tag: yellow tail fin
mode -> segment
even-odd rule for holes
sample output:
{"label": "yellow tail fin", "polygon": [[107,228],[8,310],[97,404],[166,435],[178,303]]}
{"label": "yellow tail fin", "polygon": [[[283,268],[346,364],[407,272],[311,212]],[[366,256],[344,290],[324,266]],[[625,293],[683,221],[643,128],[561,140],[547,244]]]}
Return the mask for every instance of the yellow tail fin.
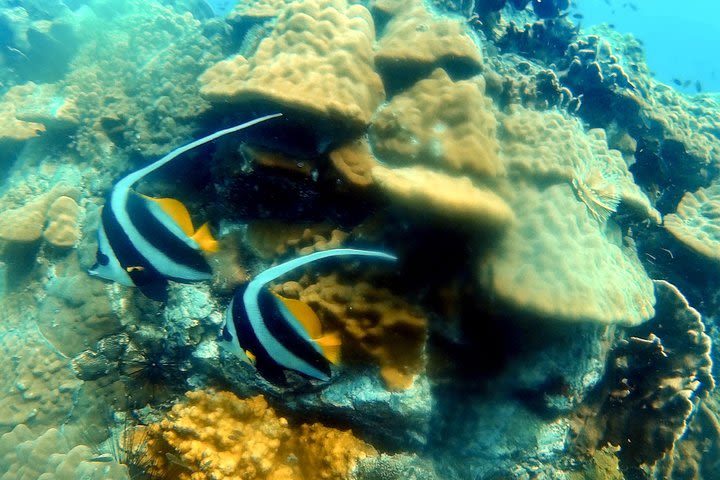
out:
{"label": "yellow tail fin", "polygon": [[202,251],[209,252],[217,252],[219,249],[219,242],[215,240],[211,233],[209,228],[208,223],[204,223],[191,237],[200,247]]}
{"label": "yellow tail fin", "polygon": [[337,365],[340,361],[341,342],[340,333],[334,332],[329,334],[328,334],[314,340],[321,348],[325,357],[329,361],[333,364]]}

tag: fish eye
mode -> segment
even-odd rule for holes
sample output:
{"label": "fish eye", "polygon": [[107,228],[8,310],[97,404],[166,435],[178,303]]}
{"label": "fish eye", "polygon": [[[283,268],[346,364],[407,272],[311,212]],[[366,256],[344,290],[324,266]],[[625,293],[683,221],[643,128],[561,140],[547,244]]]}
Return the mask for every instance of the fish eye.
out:
{"label": "fish eye", "polygon": [[108,265],[109,261],[109,257],[101,252],[99,249],[96,256],[98,264],[104,266]]}

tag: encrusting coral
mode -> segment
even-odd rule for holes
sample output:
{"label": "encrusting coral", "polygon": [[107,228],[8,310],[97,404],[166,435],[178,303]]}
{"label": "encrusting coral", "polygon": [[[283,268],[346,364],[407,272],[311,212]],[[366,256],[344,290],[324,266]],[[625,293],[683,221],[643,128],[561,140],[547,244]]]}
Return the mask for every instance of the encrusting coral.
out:
{"label": "encrusting coral", "polygon": [[374,111],[384,99],[384,90],[379,75],[374,71],[372,46],[375,36],[373,21],[368,11],[360,5],[348,6],[346,0],[310,0],[292,3],[280,16],[271,35],[262,40],[254,55],[247,59],[241,56],[222,61],[207,70],[200,78],[202,95],[214,103],[241,107],[259,102],[271,105],[289,117],[312,122],[314,131],[323,133],[318,137],[317,149],[333,137],[359,133],[367,126]]}
{"label": "encrusting coral", "polygon": [[27,94],[32,92],[33,84],[14,86],[7,91],[0,101],[0,145],[8,143],[18,143],[37,136],[41,133],[45,131],[45,126],[39,123],[23,121],[16,118],[16,106],[21,98]]}
{"label": "encrusting coral", "polygon": [[664,226],[673,236],[692,250],[706,258],[720,263],[720,226],[717,221],[720,216],[720,183],[716,183],[706,188],[701,188],[694,193],[688,192],[683,196],[674,214],[667,214],[664,219]]}
{"label": "encrusting coral", "polygon": [[159,422],[150,425],[147,430],[147,455],[152,458],[152,474],[160,476],[170,469],[181,466],[188,470],[179,473],[179,480],[197,480],[266,479],[281,480],[340,479],[348,478],[358,459],[378,454],[374,448],[353,436],[351,432],[332,429],[318,423],[291,426],[286,419],[277,415],[262,396],[241,399],[228,391],[188,391],[185,400],[174,405],[171,411]]}
{"label": "encrusting coral", "polygon": [[276,289],[279,293],[289,298],[297,298],[312,307],[327,328],[340,330],[342,338],[342,358],[364,361],[370,360],[380,367],[380,373],[388,389],[403,390],[411,387],[415,376],[424,371],[424,347],[427,334],[427,320],[421,311],[387,289],[377,287],[366,281],[349,281],[338,274],[334,273],[314,279],[305,276],[297,282],[287,282]]}

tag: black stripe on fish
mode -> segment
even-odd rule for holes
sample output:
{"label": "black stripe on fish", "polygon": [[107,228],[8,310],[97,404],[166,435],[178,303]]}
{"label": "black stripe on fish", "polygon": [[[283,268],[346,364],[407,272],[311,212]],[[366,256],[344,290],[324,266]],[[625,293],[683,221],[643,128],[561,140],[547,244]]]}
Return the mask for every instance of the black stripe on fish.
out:
{"label": "black stripe on fish", "polygon": [[[212,274],[211,268],[199,250],[193,248],[172,232],[161,222],[149,208],[149,200],[134,192],[130,191],[126,205],[127,216],[143,238],[150,244],[167,256],[169,260],[192,269],[209,278]],[[190,279],[167,276],[169,279],[180,282],[188,281]],[[157,271],[163,270],[158,264],[154,264]],[[147,260],[152,263],[153,258]]]}
{"label": "black stripe on fish", "polygon": [[[310,343],[308,339],[302,338],[292,326],[288,325],[287,321],[277,305],[278,299],[266,289],[262,289],[259,295],[259,300],[258,304],[262,313],[262,321],[274,339],[294,355],[301,361],[307,363],[327,376],[331,375],[329,363]],[[300,370],[278,363],[272,353],[272,347],[268,348],[261,338],[254,331],[243,301],[243,297],[247,285],[243,285],[236,293],[234,298],[232,316],[240,346],[244,350],[248,351],[255,356],[255,367],[262,376],[272,383],[279,385],[286,385],[284,369],[291,369],[303,375],[308,376]]]}
{"label": "black stripe on fish", "polygon": [[121,266],[127,273],[134,285],[147,297],[157,301],[165,302],[167,298],[167,290],[168,282],[136,249],[118,222],[109,205],[109,199],[102,211],[101,220],[112,252],[107,252],[116,258]]}

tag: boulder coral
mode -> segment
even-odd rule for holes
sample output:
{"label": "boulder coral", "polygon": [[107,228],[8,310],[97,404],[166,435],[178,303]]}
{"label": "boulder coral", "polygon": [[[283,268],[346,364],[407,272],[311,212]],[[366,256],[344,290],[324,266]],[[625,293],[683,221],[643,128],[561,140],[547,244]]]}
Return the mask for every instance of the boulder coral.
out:
{"label": "boulder coral", "polygon": [[434,15],[426,9],[420,0],[404,2],[403,8],[394,8],[378,2],[373,6],[375,10],[395,10],[378,43],[375,59],[378,69],[387,85],[394,90],[400,87],[410,85],[419,79],[424,78],[437,67],[445,69],[456,79],[468,78],[480,72],[482,65],[482,56],[478,47],[460,19]]}
{"label": "boulder coral", "polygon": [[674,237],[696,253],[709,260],[720,263],[720,225],[716,222],[720,214],[720,183],[716,183],[706,188],[701,188],[695,192],[687,192],[682,198],[675,213],[666,215],[664,219],[664,226]]}
{"label": "boulder coral", "polygon": [[217,104],[228,104],[238,108],[258,103],[264,104],[266,108],[282,111],[286,116],[303,122],[312,121],[315,133],[319,132],[317,146],[318,150],[337,137],[353,136],[366,128],[375,109],[385,99],[382,81],[374,69],[372,45],[375,38],[374,24],[368,11],[360,5],[348,5],[345,0],[310,0],[291,3],[280,15],[271,34],[261,42],[255,54],[250,58],[239,56],[222,61],[208,69],[200,78],[202,96]]}
{"label": "boulder coral", "polygon": [[63,433],[55,428],[51,428],[39,435],[34,434],[26,425],[20,424],[10,432],[0,436],[0,479],[5,480],[35,479],[48,480],[125,480],[129,479],[127,467],[105,457],[99,458],[94,450],[86,445],[73,445]]}
{"label": "boulder coral", "polygon": [[229,392],[201,391],[187,392],[186,399],[176,404],[161,421],[150,425],[147,430],[147,454],[152,460],[152,473],[159,476],[180,464],[188,470],[179,473],[178,480],[269,479],[281,480],[338,479],[350,478],[350,473],[359,459],[377,454],[374,448],[353,436],[351,432],[332,429],[318,423],[293,426],[271,408],[262,396],[241,399]]}
{"label": "boulder coral", "polygon": [[[43,234],[50,242],[59,246],[72,246],[77,240],[79,236],[77,229],[77,219],[79,212],[76,208],[75,199],[79,198],[79,190],[64,183],[58,183],[46,192],[32,198],[23,205],[0,212],[0,239],[21,242],[31,242],[40,239]],[[58,205],[55,203],[61,198],[67,198]]]}
{"label": "boulder coral", "polygon": [[392,390],[404,390],[411,387],[416,376],[424,370],[424,347],[427,334],[427,319],[421,311],[387,289],[377,287],[367,281],[350,281],[336,273],[314,279],[305,276],[297,282],[287,282],[277,289],[279,293],[290,298],[297,298],[311,306],[316,312],[327,329],[338,329],[343,339],[342,357],[349,361],[371,361],[379,366],[381,375],[386,386]]}

